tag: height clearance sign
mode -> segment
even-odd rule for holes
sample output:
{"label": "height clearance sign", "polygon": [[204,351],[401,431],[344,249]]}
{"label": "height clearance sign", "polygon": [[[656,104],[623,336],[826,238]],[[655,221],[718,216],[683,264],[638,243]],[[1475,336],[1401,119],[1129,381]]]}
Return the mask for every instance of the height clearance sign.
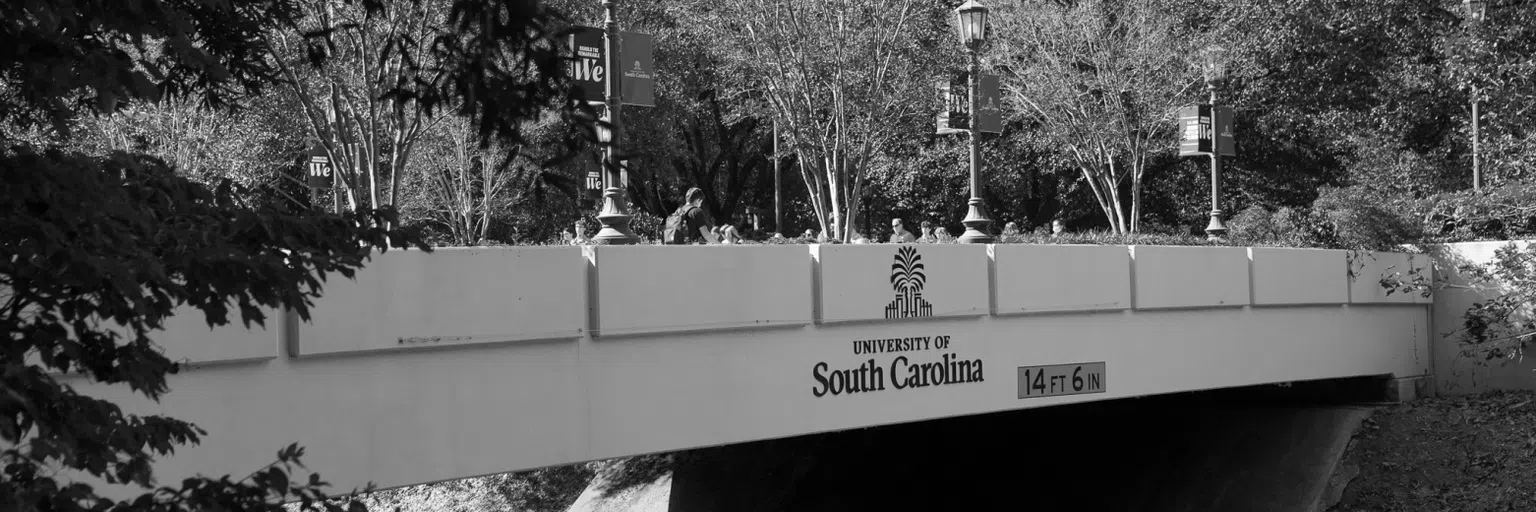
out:
{"label": "height clearance sign", "polygon": [[1210,105],[1194,105],[1179,110],[1179,124],[1181,132],[1180,156],[1209,155],[1213,153],[1213,145],[1224,156],[1235,156],[1235,146],[1233,140],[1232,120],[1233,114],[1231,107],[1216,107],[1214,114]]}
{"label": "height clearance sign", "polygon": [[[591,27],[579,27],[570,38],[570,59],[566,67],[567,75],[582,92],[588,102],[602,103],[606,94],[606,84],[612,72],[608,67],[604,29]],[[620,66],[624,69],[620,75],[623,104],[638,106],[654,106],[654,66],[652,36],[645,34],[621,32]]]}

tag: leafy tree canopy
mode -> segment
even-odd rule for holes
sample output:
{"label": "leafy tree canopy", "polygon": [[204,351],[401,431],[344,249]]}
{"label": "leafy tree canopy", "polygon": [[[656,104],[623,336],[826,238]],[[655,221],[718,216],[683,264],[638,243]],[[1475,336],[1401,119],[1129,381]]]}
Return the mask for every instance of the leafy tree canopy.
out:
{"label": "leafy tree canopy", "polygon": [[[243,323],[263,322],[262,308],[289,308],[305,318],[328,273],[351,277],[375,251],[422,245],[418,229],[397,227],[393,208],[324,214],[290,202],[249,203],[247,194],[225,179],[212,188],[186,178],[160,158],[118,151],[103,156],[25,143],[15,134],[42,126],[66,137],[77,116],[113,113],[131,102],[188,99],[213,109],[231,110],[283,79],[266,58],[269,33],[303,27],[303,4],[330,1],[383,13],[383,0],[235,0],[222,2],[78,0],[19,0],[0,4],[0,256],[0,463],[0,510],[279,510],[286,499],[338,511],[342,505],[326,500],[318,474],[291,478],[303,449],[293,445],[277,452],[277,462],[242,479],[198,477],[156,488],[151,463],[204,434],[193,425],[169,417],[128,415],[115,404],[76,393],[61,375],[73,374],[108,385],[124,385],[153,400],[167,392],[166,376],[178,369],[152,342],[152,334],[170,314],[200,309],[211,326],[229,323],[235,310]],[[382,92],[435,109],[456,111],[471,120],[482,138],[519,142],[525,122],[566,98],[554,15],[533,1],[445,0],[448,20],[430,35],[432,59],[400,61],[414,71]],[[123,502],[101,498],[89,484],[70,481],[63,475],[87,475],[105,483],[136,485],[147,493]],[[305,31],[307,59],[319,65],[332,56],[332,26]]]}

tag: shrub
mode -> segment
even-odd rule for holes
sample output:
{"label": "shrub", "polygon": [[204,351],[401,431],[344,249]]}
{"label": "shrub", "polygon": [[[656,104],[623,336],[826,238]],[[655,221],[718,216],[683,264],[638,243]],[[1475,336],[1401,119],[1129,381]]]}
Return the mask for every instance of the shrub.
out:
{"label": "shrub", "polygon": [[1329,224],[1321,217],[1308,210],[1300,210],[1283,207],[1272,212],[1255,204],[1243,210],[1226,223],[1230,239],[1242,245],[1298,247],[1335,247],[1339,245]]}
{"label": "shrub", "polygon": [[1445,242],[1512,239],[1536,235],[1536,182],[1517,182],[1479,192],[1469,190],[1438,194],[1423,200],[1417,216],[1422,221],[1422,229],[1430,241]]}
{"label": "shrub", "polygon": [[1333,188],[1324,186],[1312,207],[1312,221],[1320,224],[1317,242],[1323,246],[1348,249],[1369,250],[1398,250],[1399,245],[1419,241],[1422,237],[1421,223],[1409,215],[1415,203],[1400,198],[1389,199],[1359,187]]}

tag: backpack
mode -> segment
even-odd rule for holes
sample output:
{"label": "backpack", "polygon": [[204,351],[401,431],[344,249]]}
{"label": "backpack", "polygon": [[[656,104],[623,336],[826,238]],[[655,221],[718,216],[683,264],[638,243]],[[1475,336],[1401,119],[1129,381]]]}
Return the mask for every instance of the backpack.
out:
{"label": "backpack", "polygon": [[696,207],[685,205],[675,211],[666,218],[662,239],[664,244],[675,245],[687,244],[690,238],[687,223],[686,214]]}

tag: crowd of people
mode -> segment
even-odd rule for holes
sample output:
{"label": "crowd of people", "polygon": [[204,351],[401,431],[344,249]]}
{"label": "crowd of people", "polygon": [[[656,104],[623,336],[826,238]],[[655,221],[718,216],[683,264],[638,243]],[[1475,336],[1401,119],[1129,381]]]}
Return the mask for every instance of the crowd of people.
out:
{"label": "crowd of people", "polygon": [[[661,235],[662,243],[675,245],[696,244],[715,244],[728,245],[741,244],[747,240],[736,226],[730,223],[715,224],[703,206],[703,192],[697,188],[692,188],[686,193],[683,205],[669,217]],[[919,222],[919,234],[914,235],[905,225],[903,219],[893,218],[891,222],[892,232],[887,241],[891,243],[953,243],[957,239],[948,229],[926,220]],[[593,243],[589,234],[592,230],[585,218],[579,218],[574,225],[574,232],[568,230],[562,233],[562,242],[571,245],[587,245]],[[819,233],[812,229],[806,229],[796,241],[810,243],[825,243],[838,238],[824,230]],[[1010,221],[1004,224],[1000,234],[1004,236],[1015,236],[1023,234],[1017,222]],[[1057,236],[1066,231],[1065,222],[1061,219],[1053,219],[1049,236]],[[861,231],[855,230],[849,243],[858,244],[874,243]],[[767,237],[776,240],[789,241],[782,233],[776,232]],[[831,225],[832,233],[838,232],[835,220]]]}

